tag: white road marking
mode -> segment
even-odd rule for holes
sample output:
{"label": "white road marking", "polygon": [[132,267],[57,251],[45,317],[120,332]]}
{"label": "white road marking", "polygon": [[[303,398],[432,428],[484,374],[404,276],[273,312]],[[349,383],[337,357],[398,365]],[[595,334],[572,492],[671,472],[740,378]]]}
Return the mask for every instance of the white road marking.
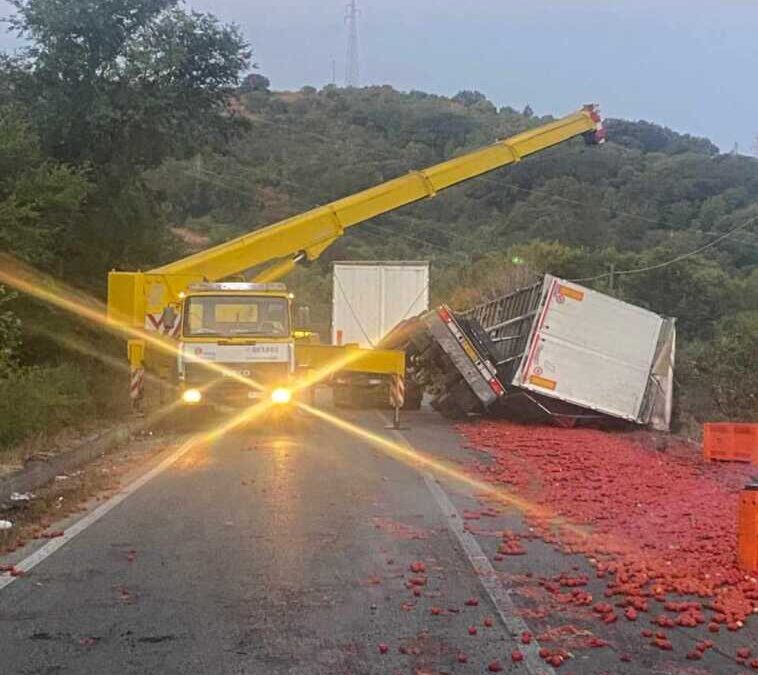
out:
{"label": "white road marking", "polygon": [[[426,484],[445,517],[449,529],[456,537],[502,621],[510,633],[518,639],[523,631],[531,631],[525,621],[520,617],[508,591],[500,580],[495,570],[474,536],[464,528],[464,519],[440,485],[438,481],[429,471],[419,470]],[[529,645],[518,643],[518,648],[524,655],[524,662],[528,671],[534,675],[556,675],[555,670],[543,661],[538,654],[540,646],[537,640],[533,637]],[[392,430],[392,434],[409,449],[414,448],[401,431]],[[387,421],[385,415],[380,413],[381,417]]]}
{"label": "white road marking", "polygon": [[[197,446],[199,437],[192,437],[152,469],[141,476],[65,530],[63,536],[51,540],[17,564],[15,568],[27,573],[36,566],[65,545],[90,526],[96,522],[151,480],[163,472],[183,456]],[[6,574],[0,577],[0,592],[18,578]]]}

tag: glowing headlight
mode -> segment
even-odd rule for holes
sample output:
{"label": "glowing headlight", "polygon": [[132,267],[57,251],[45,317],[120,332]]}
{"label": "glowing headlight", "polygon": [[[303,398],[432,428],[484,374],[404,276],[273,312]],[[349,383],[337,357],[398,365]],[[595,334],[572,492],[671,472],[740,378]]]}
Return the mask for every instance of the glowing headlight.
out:
{"label": "glowing headlight", "polygon": [[276,388],[271,394],[271,401],[275,404],[282,405],[287,404],[291,401],[292,397],[292,393],[289,389],[283,388]]}
{"label": "glowing headlight", "polygon": [[182,394],[182,399],[185,403],[190,404],[196,404],[200,402],[202,398],[202,394],[199,390],[195,389],[186,389]]}

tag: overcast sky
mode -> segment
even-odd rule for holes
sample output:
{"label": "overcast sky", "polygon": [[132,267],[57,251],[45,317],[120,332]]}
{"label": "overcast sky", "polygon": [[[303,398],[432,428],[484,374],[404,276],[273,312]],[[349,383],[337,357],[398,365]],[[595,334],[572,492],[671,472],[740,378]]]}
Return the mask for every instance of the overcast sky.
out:
{"label": "overcast sky", "polygon": [[[565,114],[585,102],[599,102],[606,116],[649,120],[714,140],[725,151],[738,141],[741,152],[748,152],[758,131],[758,1],[745,0],[358,0],[361,11],[359,27],[361,82],[451,94],[463,89],[479,89],[497,104],[521,109],[527,102],[539,113]],[[189,0],[190,6],[239,24],[254,50],[260,69],[277,89],[298,88],[306,84],[320,86],[331,81],[332,60],[336,60],[338,85],[344,82],[346,39],[344,16],[346,0]],[[10,38],[2,36],[0,46],[12,46]]]}

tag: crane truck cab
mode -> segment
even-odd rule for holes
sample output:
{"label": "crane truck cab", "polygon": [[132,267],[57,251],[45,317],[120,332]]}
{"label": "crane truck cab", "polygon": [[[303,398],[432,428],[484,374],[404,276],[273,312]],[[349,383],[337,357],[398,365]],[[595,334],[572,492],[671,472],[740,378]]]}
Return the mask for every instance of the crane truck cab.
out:
{"label": "crane truck cab", "polygon": [[292,296],[282,283],[257,283],[224,282],[191,284],[182,295],[179,316],[180,325],[176,372],[183,402],[190,406],[199,404],[237,406],[248,405],[268,398],[273,404],[282,405],[290,403],[295,369],[295,338],[292,319]]}

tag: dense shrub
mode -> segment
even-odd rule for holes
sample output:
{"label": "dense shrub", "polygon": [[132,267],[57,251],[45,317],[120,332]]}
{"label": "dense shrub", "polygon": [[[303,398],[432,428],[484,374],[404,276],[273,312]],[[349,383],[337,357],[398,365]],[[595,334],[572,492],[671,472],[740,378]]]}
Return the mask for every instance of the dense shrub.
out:
{"label": "dense shrub", "polygon": [[89,394],[87,377],[81,369],[71,364],[52,367],[31,367],[14,370],[0,381],[0,450],[32,436],[52,433],[65,426],[79,422],[94,411],[94,404]]}

